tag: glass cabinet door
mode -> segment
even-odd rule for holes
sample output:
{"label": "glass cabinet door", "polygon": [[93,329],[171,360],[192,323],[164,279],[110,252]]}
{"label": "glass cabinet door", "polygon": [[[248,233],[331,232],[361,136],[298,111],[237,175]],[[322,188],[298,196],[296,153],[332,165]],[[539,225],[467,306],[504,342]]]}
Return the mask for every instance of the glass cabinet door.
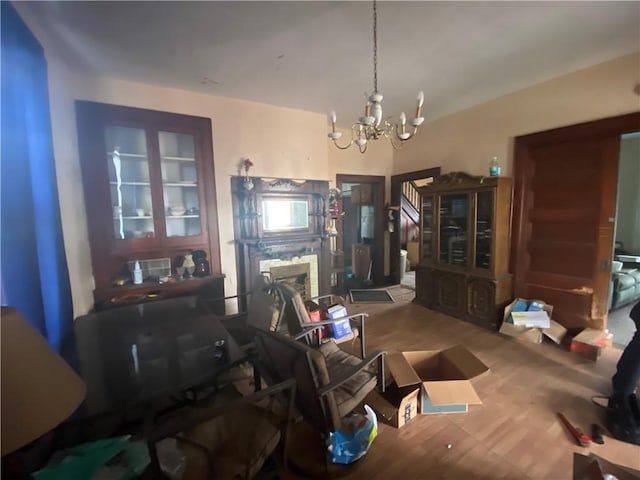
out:
{"label": "glass cabinet door", "polygon": [[475,237],[476,249],[475,268],[490,269],[492,261],[491,254],[492,237],[493,211],[493,190],[479,191],[476,196],[476,230]]}
{"label": "glass cabinet door", "polygon": [[187,134],[162,131],[159,134],[159,143],[162,178],[163,203],[165,211],[166,237],[184,237],[201,235],[202,231],[199,198],[199,181],[196,165],[194,136]]}
{"label": "glass cabinet door", "polygon": [[468,223],[469,201],[468,193],[460,193],[458,194],[444,194],[440,196],[439,252],[439,261],[446,264],[462,266],[468,266]]}
{"label": "glass cabinet door", "polygon": [[426,195],[422,197],[421,212],[421,224],[422,234],[421,257],[423,262],[430,262],[433,260],[434,234],[433,230],[434,226],[434,197],[430,195]]}
{"label": "glass cabinet door", "polygon": [[106,154],[110,187],[113,218],[113,230],[116,239],[151,238],[155,236],[147,146],[146,133],[144,129],[115,126],[108,126],[105,130]]}

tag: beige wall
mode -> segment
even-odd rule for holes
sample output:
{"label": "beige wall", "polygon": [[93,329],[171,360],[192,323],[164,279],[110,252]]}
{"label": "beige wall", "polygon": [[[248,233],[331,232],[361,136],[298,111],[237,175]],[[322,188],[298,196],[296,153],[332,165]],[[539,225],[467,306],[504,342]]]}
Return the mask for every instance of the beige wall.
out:
{"label": "beige wall", "polygon": [[325,179],[334,182],[336,173],[348,173],[385,176],[442,165],[443,171],[464,170],[478,174],[486,173],[491,156],[498,155],[503,165],[503,175],[511,172],[511,149],[514,136],[637,110],[638,98],[631,90],[640,80],[640,55],[634,55],[549,81],[423,125],[417,137],[397,152],[385,141],[371,144],[364,156],[353,149],[341,151],[332,146],[326,136],[328,125],[325,115],[190,92],[105,78],[94,78],[73,74],[48,54],[52,125],[64,236],[70,274],[75,315],[89,311],[92,304],[92,275],[78,153],[74,108],[74,99],[90,100],[208,117],[212,119],[222,263],[228,294],[236,291],[236,274],[231,211],[230,176],[238,174],[237,163],[247,155],[255,163],[250,173],[256,176]]}
{"label": "beige wall", "polygon": [[[454,171],[465,171],[476,175],[488,174],[490,159],[497,155],[502,166],[502,175],[511,175],[514,137],[564,126],[640,110],[640,98],[633,90],[634,86],[640,83],[640,54],[636,53],[541,83],[471,108],[425,123],[414,140],[395,153],[393,172],[400,173],[441,166],[443,173]],[[428,119],[428,98],[423,111]]]}
{"label": "beige wall", "polygon": [[58,62],[48,59],[52,126],[65,246],[68,260],[75,316],[88,311],[92,304],[92,274],[78,152],[74,105],[75,98],[207,117],[212,121],[222,267],[226,277],[226,292],[236,292],[236,271],[231,208],[230,176],[238,174],[238,164],[243,157],[250,157],[255,166],[250,171],[253,176],[323,179],[327,180],[335,178],[335,173],[329,171],[326,116],[313,113],[159,87],[103,78],[92,78],[72,74]]}

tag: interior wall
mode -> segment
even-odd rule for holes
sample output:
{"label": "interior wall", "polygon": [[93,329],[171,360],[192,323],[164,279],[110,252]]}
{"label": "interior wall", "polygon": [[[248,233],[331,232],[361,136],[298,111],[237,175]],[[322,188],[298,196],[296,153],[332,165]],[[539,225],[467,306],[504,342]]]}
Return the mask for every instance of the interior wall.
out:
{"label": "interior wall", "polygon": [[[78,99],[130,106],[212,118],[213,139],[222,270],[226,274],[225,289],[228,294],[235,293],[237,286],[230,184],[230,176],[239,174],[238,163],[247,156],[255,163],[249,173],[253,176],[299,178],[327,180],[335,177],[329,170],[326,133],[326,116],[318,114],[185,91],[123,81],[115,79],[89,77],[71,73],[62,63],[49,59],[49,80],[53,138],[64,236],[72,289],[75,316],[85,313],[92,307],[93,280],[77,143],[74,101]],[[294,128],[296,134],[285,134]]]}
{"label": "interior wall", "polygon": [[[222,267],[227,277],[225,287],[229,294],[236,292],[236,271],[231,212],[230,176],[238,174],[238,162],[248,156],[255,164],[251,171],[254,176],[325,179],[334,183],[337,173],[379,175],[389,176],[393,174],[441,166],[443,171],[462,170],[478,174],[486,173],[491,156],[497,155],[503,163],[503,174],[510,175],[512,159],[511,150],[513,136],[638,110],[638,97],[630,91],[640,80],[640,54],[631,55],[532,87],[464,111],[425,123],[416,138],[396,152],[387,141],[372,142],[363,156],[354,148],[344,151],[334,148],[326,137],[329,127],[326,115],[108,78],[99,78],[75,74],[49,49],[46,40],[35,30],[48,59],[53,139],[64,237],[71,282],[75,316],[85,313],[92,307],[92,273],[77,145],[74,105],[76,99],[95,101],[209,117],[212,121]],[[384,272],[389,272],[387,247]],[[389,178],[384,193],[389,199]],[[428,119],[428,98],[425,104],[425,113]]]}
{"label": "interior wall", "polygon": [[[502,175],[512,175],[514,137],[560,127],[637,111],[640,107],[640,98],[633,88],[640,83],[640,52],[626,56],[544,82],[485,103],[423,124],[416,137],[401,150],[395,152],[393,173],[397,174],[431,167],[442,166],[442,172],[463,171],[477,175],[488,175],[490,162],[493,156],[497,156],[502,167]],[[424,115],[429,119],[429,98],[424,104]]]}
{"label": "interior wall", "polygon": [[616,241],[622,242],[624,250],[633,254],[640,255],[640,133],[624,137],[621,141],[620,149],[616,221]]}

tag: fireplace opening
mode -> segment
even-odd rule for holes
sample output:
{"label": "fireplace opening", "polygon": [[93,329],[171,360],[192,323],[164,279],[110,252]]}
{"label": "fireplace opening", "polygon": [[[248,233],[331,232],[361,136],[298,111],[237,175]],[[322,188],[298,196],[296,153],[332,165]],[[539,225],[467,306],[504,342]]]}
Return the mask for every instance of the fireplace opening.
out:
{"label": "fireplace opening", "polygon": [[281,281],[286,282],[290,284],[300,292],[301,296],[305,299],[316,297],[320,295],[319,286],[319,274],[318,255],[314,253],[294,257],[290,259],[260,259],[258,267],[259,272],[269,272],[272,282]]}
{"label": "fireplace opening", "polygon": [[295,264],[280,266],[274,266],[270,268],[270,274],[273,282],[283,282],[288,284],[297,290],[304,300],[305,299],[312,297],[311,291],[310,272],[310,263],[306,263],[302,264]]}

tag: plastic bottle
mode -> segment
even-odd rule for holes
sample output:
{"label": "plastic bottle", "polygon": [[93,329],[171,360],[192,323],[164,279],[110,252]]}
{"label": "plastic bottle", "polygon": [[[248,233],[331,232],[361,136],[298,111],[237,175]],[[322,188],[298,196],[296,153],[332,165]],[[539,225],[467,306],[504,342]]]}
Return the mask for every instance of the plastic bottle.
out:
{"label": "plastic bottle", "polygon": [[137,285],[142,283],[143,281],[142,275],[142,271],[138,260],[136,260],[135,263],[133,273],[133,283]]}
{"label": "plastic bottle", "polygon": [[501,170],[497,157],[494,156],[491,163],[490,168],[490,176],[499,176],[501,172]]}

